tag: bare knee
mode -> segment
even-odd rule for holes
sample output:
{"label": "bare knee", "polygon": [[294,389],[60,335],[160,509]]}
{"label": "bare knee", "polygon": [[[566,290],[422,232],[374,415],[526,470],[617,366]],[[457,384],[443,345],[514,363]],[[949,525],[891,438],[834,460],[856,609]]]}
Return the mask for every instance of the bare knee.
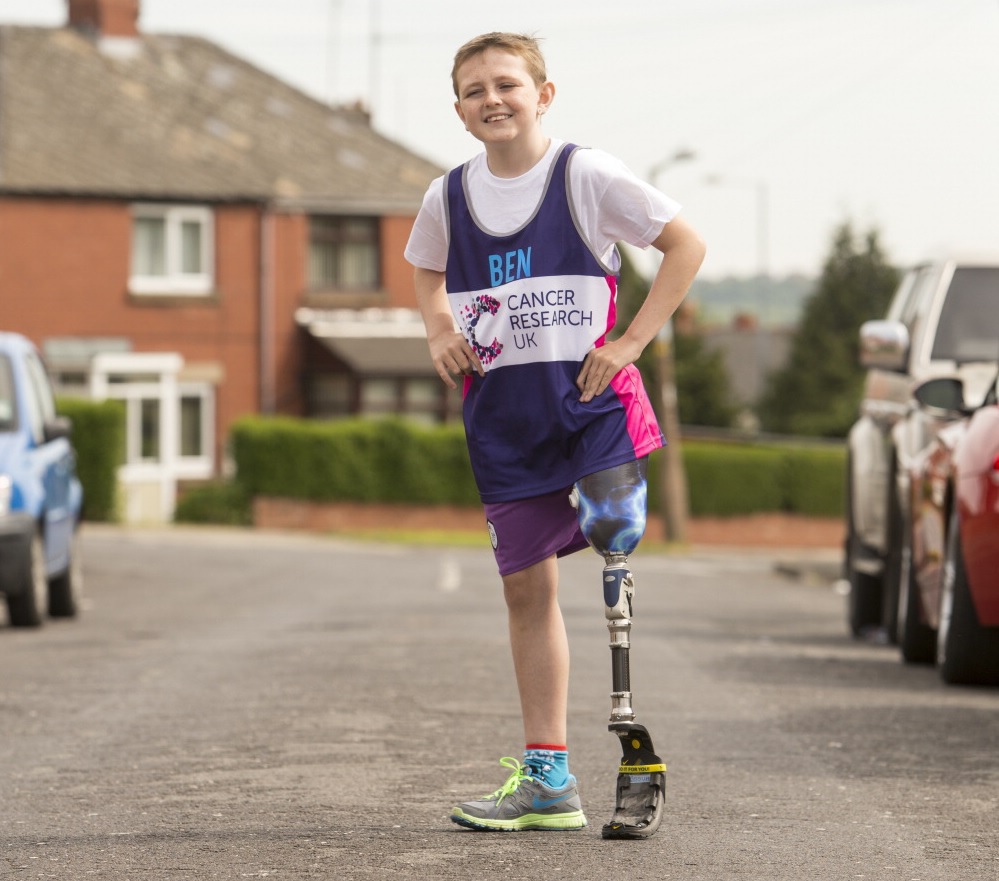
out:
{"label": "bare knee", "polygon": [[548,607],[557,602],[557,568],[554,556],[528,568],[503,576],[504,599],[511,614],[531,614]]}

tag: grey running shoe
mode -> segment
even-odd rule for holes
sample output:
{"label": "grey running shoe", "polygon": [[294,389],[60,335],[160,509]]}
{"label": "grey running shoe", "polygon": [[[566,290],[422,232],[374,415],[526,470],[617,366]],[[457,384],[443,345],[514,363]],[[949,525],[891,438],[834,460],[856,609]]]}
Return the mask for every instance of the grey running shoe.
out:
{"label": "grey running shoe", "polygon": [[516,758],[504,757],[499,762],[513,771],[501,788],[479,800],[464,803],[453,808],[450,819],[457,824],[479,830],[497,831],[548,830],[571,830],[583,828],[587,825],[576,786],[575,778],[571,777],[567,785],[560,789],[552,789],[531,776]]}

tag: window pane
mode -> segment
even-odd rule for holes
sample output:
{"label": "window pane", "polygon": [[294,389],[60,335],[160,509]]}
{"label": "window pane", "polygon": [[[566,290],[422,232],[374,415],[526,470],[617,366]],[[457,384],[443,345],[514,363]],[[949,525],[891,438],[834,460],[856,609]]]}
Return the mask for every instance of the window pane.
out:
{"label": "window pane", "polygon": [[147,276],[164,276],[166,272],[166,220],[162,218],[136,217],[133,224],[132,272],[136,275]]}
{"label": "window pane", "polygon": [[181,398],[180,407],[180,455],[184,457],[198,457],[204,454],[202,439],[203,403],[201,396],[186,396]]}
{"label": "window pane", "polygon": [[369,379],[362,382],[361,387],[361,415],[372,415],[382,413],[391,413],[396,411],[398,407],[398,382],[393,379]]}
{"label": "window pane", "polygon": [[349,377],[341,375],[319,375],[314,378],[311,399],[312,416],[321,417],[343,416],[351,413],[353,404],[353,384]]}
{"label": "window pane", "polygon": [[144,461],[159,461],[160,455],[160,399],[141,399],[141,439],[140,458]]}
{"label": "window pane", "polygon": [[315,289],[328,288],[343,288],[359,290],[371,290],[377,288],[379,283],[379,222],[377,218],[363,217],[312,216],[310,220],[309,277],[310,286]]}
{"label": "window pane", "polygon": [[181,223],[181,272],[185,274],[200,274],[203,270],[202,247],[202,224],[197,221],[188,220]]}
{"label": "window pane", "polygon": [[377,286],[377,254],[373,246],[368,244],[344,244],[341,250],[341,268],[339,282],[341,286],[351,288],[373,288]]}
{"label": "window pane", "polygon": [[441,396],[441,383],[435,380],[411,379],[406,382],[406,395],[407,411],[414,410],[431,410],[439,408]]}
{"label": "window pane", "polygon": [[312,241],[309,247],[309,274],[310,286],[314,288],[331,287],[336,286],[336,251],[334,245],[324,242]]}

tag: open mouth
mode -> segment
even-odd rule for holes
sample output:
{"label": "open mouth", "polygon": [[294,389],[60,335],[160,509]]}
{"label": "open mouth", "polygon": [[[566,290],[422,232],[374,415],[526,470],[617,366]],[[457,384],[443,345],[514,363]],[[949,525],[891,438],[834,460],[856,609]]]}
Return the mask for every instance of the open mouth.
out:
{"label": "open mouth", "polygon": [[512,117],[512,114],[506,113],[502,114],[494,114],[489,116],[485,118],[484,122],[487,124],[503,121],[508,119]]}

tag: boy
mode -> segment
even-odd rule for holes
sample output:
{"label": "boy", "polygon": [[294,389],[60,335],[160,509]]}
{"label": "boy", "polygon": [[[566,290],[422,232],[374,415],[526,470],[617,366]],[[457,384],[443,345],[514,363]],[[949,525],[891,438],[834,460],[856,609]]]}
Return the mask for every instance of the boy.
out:
{"label": "boy", "polygon": [[[644,460],[665,442],[634,362],[679,305],[703,259],[704,246],[694,231],[677,216],[678,205],[639,180],[611,156],[547,138],[540,123],[556,95],[535,39],[523,35],[492,33],[470,40],[456,53],[452,74],[458,116],[486,151],[431,184],[405,252],[415,269],[415,286],[434,366],[447,387],[456,388],[455,375],[464,375],[464,417],[470,457],[503,585],[526,743],[524,761],[500,760],[513,771],[504,786],[490,796],[455,807],[450,818],[460,825],[491,830],[582,828],[586,821],[568,764],[566,721],[569,659],[566,633],[557,599],[557,558],[592,544],[607,528],[581,528],[579,482],[625,485],[643,501],[636,535],[615,552],[630,553],[644,529]],[[605,339],[614,322],[619,240],[659,249],[664,257],[644,305],[618,340]]]}

